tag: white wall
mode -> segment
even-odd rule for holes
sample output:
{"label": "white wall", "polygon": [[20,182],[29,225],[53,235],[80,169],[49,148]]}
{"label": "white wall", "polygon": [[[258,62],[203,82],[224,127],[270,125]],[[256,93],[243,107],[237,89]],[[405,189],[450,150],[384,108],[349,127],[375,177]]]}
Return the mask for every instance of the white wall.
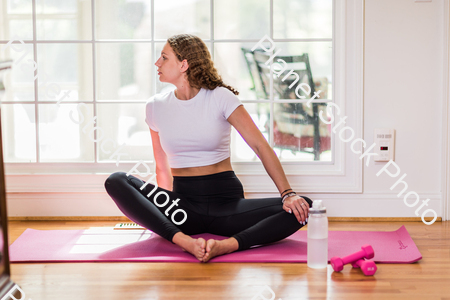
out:
{"label": "white wall", "polygon": [[[373,128],[396,128],[396,146],[395,161],[401,169],[401,174],[407,174],[404,180],[409,186],[407,191],[415,191],[424,199],[429,196],[436,211],[440,215],[441,170],[442,138],[442,121],[441,112],[443,84],[444,30],[443,0],[434,0],[430,2],[415,2],[411,0],[365,0],[365,22],[364,121],[364,140],[373,141]],[[403,185],[399,185],[391,191],[390,188],[396,180],[384,174],[377,177],[376,173],[385,164],[380,162],[364,168],[364,193],[377,193],[392,192],[396,195],[403,189]],[[404,205],[404,209],[413,210]],[[400,197],[398,201],[404,201]]]}

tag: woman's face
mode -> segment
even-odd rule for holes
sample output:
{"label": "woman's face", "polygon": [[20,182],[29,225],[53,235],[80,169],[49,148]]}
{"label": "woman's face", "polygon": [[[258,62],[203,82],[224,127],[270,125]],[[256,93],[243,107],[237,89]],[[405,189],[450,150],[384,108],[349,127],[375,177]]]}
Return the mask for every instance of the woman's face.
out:
{"label": "woman's face", "polygon": [[174,83],[178,81],[183,75],[184,71],[182,69],[183,63],[178,60],[175,54],[170,45],[166,43],[161,52],[161,56],[158,59],[155,64],[158,69],[157,69],[160,81],[163,82]]}

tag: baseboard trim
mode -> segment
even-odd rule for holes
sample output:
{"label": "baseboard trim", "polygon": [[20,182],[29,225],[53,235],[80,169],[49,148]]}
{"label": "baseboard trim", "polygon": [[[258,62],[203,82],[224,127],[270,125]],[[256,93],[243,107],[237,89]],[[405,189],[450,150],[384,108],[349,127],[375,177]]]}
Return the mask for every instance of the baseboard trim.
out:
{"label": "baseboard trim", "polygon": [[[131,220],[124,216],[10,216],[7,221],[111,221],[132,222]],[[422,222],[421,217],[328,217],[329,222]],[[442,217],[438,217],[435,222],[442,222]],[[433,218],[427,217],[424,219],[427,221],[432,221]]]}

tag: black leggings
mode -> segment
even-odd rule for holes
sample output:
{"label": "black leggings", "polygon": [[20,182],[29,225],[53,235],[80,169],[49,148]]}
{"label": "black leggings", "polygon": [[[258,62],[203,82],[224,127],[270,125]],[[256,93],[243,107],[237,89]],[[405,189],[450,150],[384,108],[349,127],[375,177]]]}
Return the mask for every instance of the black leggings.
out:
{"label": "black leggings", "polygon": [[[106,190],[123,213],[131,220],[172,242],[173,236],[180,231],[188,235],[208,233],[230,237],[234,237],[239,242],[239,250],[247,249],[253,246],[270,243],[284,239],[303,227],[297,220],[294,214],[290,214],[283,210],[280,197],[255,199],[245,199],[243,187],[233,170],[214,174],[199,176],[173,176],[173,192],[148,183],[142,190],[139,189],[146,183],[132,175],[126,176],[125,172],[116,172],[109,176],[105,183]],[[304,196],[300,196],[304,198],[312,207],[312,201]]]}

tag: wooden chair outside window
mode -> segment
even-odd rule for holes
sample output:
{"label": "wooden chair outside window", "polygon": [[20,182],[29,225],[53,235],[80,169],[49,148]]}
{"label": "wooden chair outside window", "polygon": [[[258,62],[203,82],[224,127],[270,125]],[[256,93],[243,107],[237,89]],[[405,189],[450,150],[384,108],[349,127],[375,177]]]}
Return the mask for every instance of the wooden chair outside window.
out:
{"label": "wooden chair outside window", "polygon": [[[314,160],[320,160],[320,154],[324,151],[329,150],[331,146],[331,142],[328,125],[319,122],[319,112],[321,109],[325,111],[326,103],[311,103],[310,108],[304,103],[275,103],[274,108],[274,147],[282,149],[289,149],[293,151],[300,151],[314,154]],[[316,86],[313,79],[309,60],[308,53],[295,56],[276,56],[273,63],[277,63],[277,59],[282,59],[286,62],[287,66],[286,70],[278,77],[272,73],[273,81],[274,99],[296,99],[295,90],[300,83],[307,83],[311,89],[310,94],[306,95],[300,90],[300,95],[305,96],[305,100],[311,98],[316,91]],[[251,89],[255,92],[258,99],[270,99],[270,66],[264,63],[270,58],[270,54],[258,50],[252,51],[245,48],[241,48],[245,58],[253,85]],[[281,80],[289,73],[290,69],[299,75],[299,79],[292,88],[288,88],[296,79],[296,75],[291,75],[283,81]],[[320,98],[324,98],[326,91],[320,92]],[[268,122],[265,127],[268,131]],[[275,68],[274,71],[280,71]]]}

